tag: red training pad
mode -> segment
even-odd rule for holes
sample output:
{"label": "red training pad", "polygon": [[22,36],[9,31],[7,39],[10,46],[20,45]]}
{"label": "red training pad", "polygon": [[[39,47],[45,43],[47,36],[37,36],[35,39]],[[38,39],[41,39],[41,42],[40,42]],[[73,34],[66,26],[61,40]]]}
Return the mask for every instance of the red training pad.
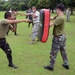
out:
{"label": "red training pad", "polygon": [[50,19],[50,10],[46,9],[42,10],[44,11],[44,16],[45,14],[44,19],[45,17],[44,22],[44,27],[43,34],[41,42],[45,43],[47,40],[49,35],[49,31]]}
{"label": "red training pad", "polygon": [[40,11],[40,26],[38,34],[38,37],[41,42],[44,43],[47,41],[49,35],[49,31],[50,19],[50,10],[48,9],[43,9],[41,10]]}

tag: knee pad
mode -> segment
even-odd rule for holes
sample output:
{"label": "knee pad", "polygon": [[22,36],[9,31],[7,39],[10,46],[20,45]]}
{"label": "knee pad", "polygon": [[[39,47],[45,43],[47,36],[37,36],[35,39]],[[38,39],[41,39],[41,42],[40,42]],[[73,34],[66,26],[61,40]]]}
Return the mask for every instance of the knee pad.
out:
{"label": "knee pad", "polygon": [[9,48],[6,52],[6,54],[12,54],[11,48],[10,50]]}

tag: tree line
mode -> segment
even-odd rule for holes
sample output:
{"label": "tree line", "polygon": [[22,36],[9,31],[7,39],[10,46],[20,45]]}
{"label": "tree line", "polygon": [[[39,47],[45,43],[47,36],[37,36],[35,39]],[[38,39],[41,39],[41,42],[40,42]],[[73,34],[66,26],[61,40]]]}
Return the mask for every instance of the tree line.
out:
{"label": "tree line", "polygon": [[71,12],[74,8],[75,6],[75,0],[10,0],[6,1],[4,0],[0,0],[0,11],[10,10],[8,9],[12,8],[18,10],[25,10],[29,8],[30,7],[35,6],[39,9],[44,8],[49,8],[53,11],[56,5],[60,3],[63,3],[67,9],[69,6],[71,8]]}

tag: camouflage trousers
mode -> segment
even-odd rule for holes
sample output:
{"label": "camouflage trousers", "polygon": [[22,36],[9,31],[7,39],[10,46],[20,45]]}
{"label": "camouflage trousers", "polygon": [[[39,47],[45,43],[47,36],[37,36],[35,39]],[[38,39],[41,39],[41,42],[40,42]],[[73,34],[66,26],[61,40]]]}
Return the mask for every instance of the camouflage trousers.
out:
{"label": "camouflage trousers", "polygon": [[51,58],[50,62],[50,66],[53,67],[54,67],[55,61],[59,50],[62,57],[64,66],[65,65],[68,65],[68,60],[65,48],[66,43],[66,39],[64,34],[60,36],[54,36],[52,42],[52,46],[50,54],[50,60]]}
{"label": "camouflage trousers", "polygon": [[70,21],[70,15],[65,16],[67,17],[66,21]]}
{"label": "camouflage trousers", "polygon": [[32,30],[32,35],[31,33],[32,40],[35,40],[36,36],[38,39],[38,33],[40,25],[40,23],[35,23]]}

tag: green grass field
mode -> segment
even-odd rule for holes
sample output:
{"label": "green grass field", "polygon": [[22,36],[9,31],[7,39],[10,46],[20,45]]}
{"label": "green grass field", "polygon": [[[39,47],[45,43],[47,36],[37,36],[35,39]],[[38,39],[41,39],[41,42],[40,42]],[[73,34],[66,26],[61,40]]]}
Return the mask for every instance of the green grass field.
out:
{"label": "green grass field", "polygon": [[[13,54],[13,60],[14,64],[15,64],[20,68],[16,69],[10,68],[8,66],[8,62],[6,58],[6,56],[2,50],[0,48],[0,75],[75,75],[75,16],[71,16],[71,21],[70,23],[66,23],[66,27],[65,30],[67,39],[66,48],[68,56],[70,68],[70,70],[65,70],[62,66],[62,62],[63,64],[62,59],[60,53],[60,51],[57,57],[56,62],[54,69],[54,72],[49,71],[44,69],[43,66],[48,65],[49,63],[49,58],[50,54],[48,53],[50,53],[52,37],[52,27],[50,30],[50,35],[48,40],[47,43],[43,44],[43,43],[38,42],[34,45],[29,45],[28,42],[31,41],[31,37],[29,35],[31,34],[32,28],[32,24],[31,27],[28,28],[27,25],[27,23],[19,23],[18,26],[18,36],[14,36],[13,34],[14,33],[10,31],[9,36],[6,37],[8,42],[9,43],[13,53],[12,56]],[[3,19],[4,12],[0,12],[0,20]],[[22,16],[18,16],[17,19],[24,19],[26,18]]]}

